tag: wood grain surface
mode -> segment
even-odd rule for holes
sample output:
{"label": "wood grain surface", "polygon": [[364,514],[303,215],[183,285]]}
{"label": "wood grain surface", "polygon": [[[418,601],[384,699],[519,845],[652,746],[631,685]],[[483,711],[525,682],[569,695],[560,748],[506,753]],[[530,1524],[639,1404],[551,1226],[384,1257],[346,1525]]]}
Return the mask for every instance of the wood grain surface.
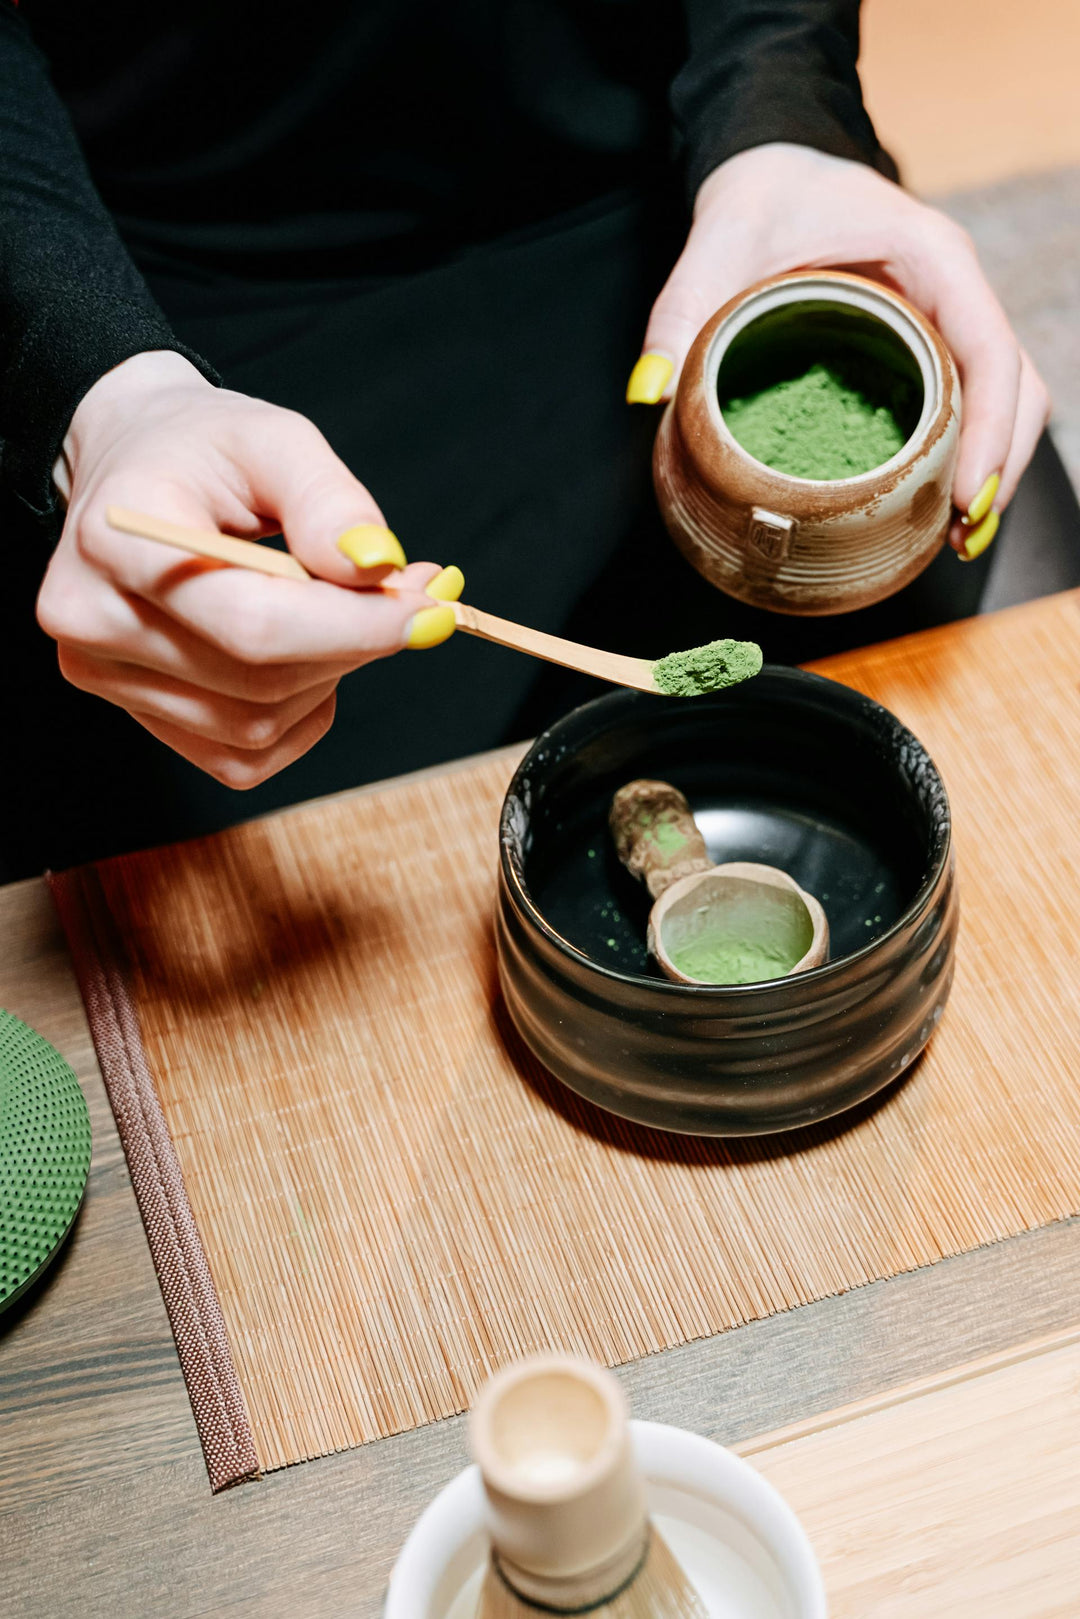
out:
{"label": "wood grain surface", "polygon": [[[0,1607],[29,1619],[161,1615],[174,1619],[285,1613],[317,1619],[377,1619],[386,1573],[415,1516],[464,1461],[464,1420],[459,1418],[271,1475],[264,1482],[211,1498],[184,1386],[71,970],[44,884],[36,881],[0,889],[0,1002],[51,1038],[76,1069],[90,1102],[96,1144],[86,1205],[66,1254],[33,1294],[0,1322]],[[618,1371],[638,1416],[681,1425],[729,1444],[1075,1322],[1080,1294],[1080,1222],[1072,1220],[626,1365]],[[959,1619],[985,1619],[979,1595],[952,1607]],[[1058,603],[1023,610],[1053,629]],[[1031,1594],[1039,1591],[1039,1556],[1031,1566]],[[1011,1619],[1045,1612],[1020,1606]]]}
{"label": "wood grain surface", "polygon": [[[514,755],[389,790],[324,802],[175,848],[126,856],[99,867],[104,892],[132,958],[132,983],[147,1053],[221,1302],[260,1462],[271,1469],[460,1412],[489,1372],[526,1352],[583,1349],[607,1364],[625,1362],[1063,1218],[1080,1210],[1080,1104],[1067,1035],[1080,1011],[1074,952],[1080,872],[1072,858],[1080,764],[1072,739],[1080,730],[1080,611],[1072,598],[955,625],[827,665],[884,702],[922,734],[943,771],[954,807],[963,917],[955,994],[925,1060],[881,1102],[828,1125],[761,1143],[672,1137],[614,1120],[561,1089],[522,1049],[500,1011],[491,930],[498,809]],[[1002,857],[1023,827],[1016,860]]]}
{"label": "wood grain surface", "polygon": [[1060,1619],[1080,1613],[1080,1470],[1077,1466],[1077,1436],[1080,1431],[1080,1329],[1073,1329],[830,1413],[738,1447],[796,1509],[820,1559],[832,1619],[942,1619],[975,1612],[983,1619]]}

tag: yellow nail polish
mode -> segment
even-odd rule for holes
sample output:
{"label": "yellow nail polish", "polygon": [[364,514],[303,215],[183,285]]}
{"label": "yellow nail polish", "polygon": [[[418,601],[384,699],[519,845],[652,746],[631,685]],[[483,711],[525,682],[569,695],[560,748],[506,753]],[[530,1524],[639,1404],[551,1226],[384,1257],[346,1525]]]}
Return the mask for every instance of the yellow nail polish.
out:
{"label": "yellow nail polish", "polygon": [[995,537],[1000,523],[1000,513],[992,509],[979,524],[971,528],[966,537],[964,551],[964,560],[973,561],[987,549]]}
{"label": "yellow nail polish", "polygon": [[399,570],[406,566],[406,558],[402,547],[396,536],[387,527],[371,524],[352,527],[343,533],[337,541],[337,548],[359,568],[366,569],[389,565]]}
{"label": "yellow nail polish", "polygon": [[410,648],[416,650],[433,647],[445,641],[454,633],[456,622],[452,605],[442,605],[419,611],[413,618],[406,645]]}
{"label": "yellow nail polish", "polygon": [[655,404],[659,402],[673,374],[674,365],[671,359],[661,353],[646,353],[639,358],[631,373],[626,392],[627,403]]}
{"label": "yellow nail polish", "polygon": [[453,602],[459,599],[463,591],[465,582],[463,572],[457,566],[451,565],[442,569],[440,573],[434,577],[425,589],[425,594],[442,602]]}
{"label": "yellow nail polish", "polygon": [[968,508],[967,521],[972,526],[979,524],[989,512],[1000,487],[1000,475],[996,471],[987,478]]}

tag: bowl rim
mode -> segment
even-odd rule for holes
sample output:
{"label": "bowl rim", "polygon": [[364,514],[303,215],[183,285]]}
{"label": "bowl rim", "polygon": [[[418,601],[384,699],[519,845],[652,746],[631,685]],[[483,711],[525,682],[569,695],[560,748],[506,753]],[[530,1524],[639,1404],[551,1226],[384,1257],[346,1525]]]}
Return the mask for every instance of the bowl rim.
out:
{"label": "bowl rim", "polygon": [[[666,1424],[630,1418],[631,1444],[647,1490],[667,1487],[720,1507],[745,1529],[771,1561],[786,1586],[785,1594],[797,1602],[796,1619],[827,1619],[826,1595],[819,1560],[804,1524],[784,1495],[745,1457],[705,1435]],[[479,1467],[473,1462],[451,1479],[423,1510],[400,1549],[389,1575],[384,1604],[384,1619],[429,1619],[432,1603],[458,1554],[480,1538],[484,1563],[488,1557],[487,1508]]]}
{"label": "bowl rim", "polygon": [[509,824],[513,804],[525,802],[517,786],[542,746],[549,745],[556,731],[570,719],[599,708],[633,704],[649,694],[621,689],[604,693],[561,716],[536,737],[515,770],[504,795],[499,820],[499,868],[515,903],[552,947],[571,962],[617,984],[650,990],[674,998],[700,1003],[703,997],[723,1003],[739,997],[775,995],[782,984],[821,985],[875,956],[919,921],[933,902],[935,892],[952,858],[952,810],[945,783],[930,753],[918,737],[889,709],[856,689],[813,671],[785,665],[765,664],[760,673],[790,679],[799,686],[816,685],[836,688],[870,712],[882,715],[912,745],[939,785],[942,809],[940,845],[912,901],[887,930],[862,948],[800,973],[756,983],[731,985],[683,984],[664,978],[619,971],[586,954],[553,928],[535,902],[510,853],[515,837]]}

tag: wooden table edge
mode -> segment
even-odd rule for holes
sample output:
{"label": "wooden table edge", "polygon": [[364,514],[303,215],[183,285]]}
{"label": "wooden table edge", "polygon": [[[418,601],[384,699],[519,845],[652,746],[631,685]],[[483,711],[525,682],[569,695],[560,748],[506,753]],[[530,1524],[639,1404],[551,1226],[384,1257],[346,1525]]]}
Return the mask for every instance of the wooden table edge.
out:
{"label": "wooden table edge", "polygon": [[1039,1357],[1057,1352],[1080,1342],[1080,1328],[1078,1324],[1021,1343],[1006,1349],[929,1374],[772,1431],[737,1442],[727,1447],[745,1459],[819,1433],[838,1427]]}

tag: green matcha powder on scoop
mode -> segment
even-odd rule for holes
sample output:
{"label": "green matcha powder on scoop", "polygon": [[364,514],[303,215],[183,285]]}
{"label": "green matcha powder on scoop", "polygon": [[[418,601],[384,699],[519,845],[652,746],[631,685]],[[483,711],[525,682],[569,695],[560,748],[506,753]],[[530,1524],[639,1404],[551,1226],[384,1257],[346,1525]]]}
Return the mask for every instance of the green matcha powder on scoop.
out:
{"label": "green matcha powder on scoop", "polygon": [[[804,374],[721,404],[723,418],[735,440],[757,461],[787,475],[818,481],[850,478],[867,472],[889,461],[905,444],[907,438],[893,407],[873,400],[847,377],[824,363],[813,364]],[[899,384],[892,405],[901,405]]]}
{"label": "green matcha powder on scoop", "polygon": [[763,657],[760,647],[754,643],[722,639],[695,648],[671,653],[653,664],[653,677],[658,690],[667,695],[693,696],[706,694],[738,683],[759,673],[762,667]]}

